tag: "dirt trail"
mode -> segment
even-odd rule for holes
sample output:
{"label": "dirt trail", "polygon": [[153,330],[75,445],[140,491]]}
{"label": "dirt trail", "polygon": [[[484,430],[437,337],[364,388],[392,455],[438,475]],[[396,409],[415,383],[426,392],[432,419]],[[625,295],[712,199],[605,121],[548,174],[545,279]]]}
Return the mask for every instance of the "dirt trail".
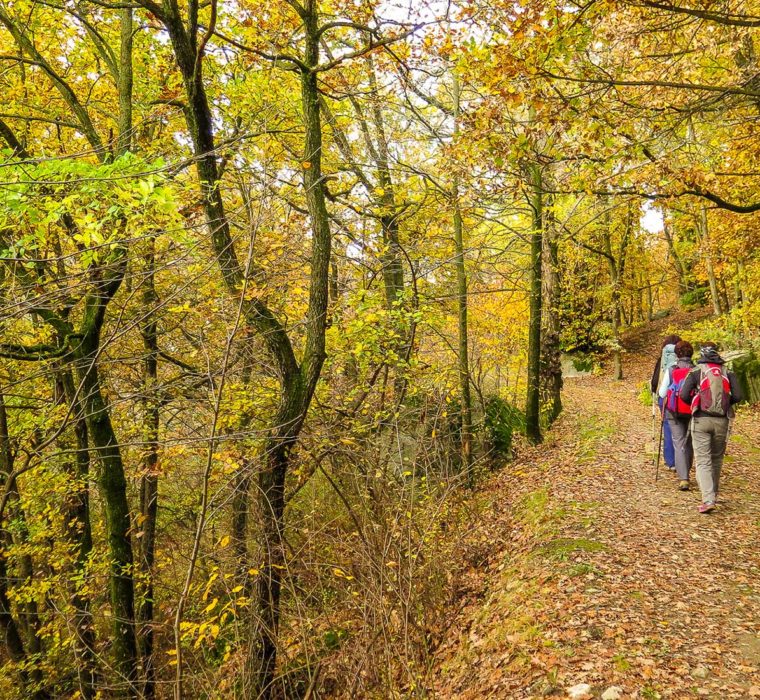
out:
{"label": "dirt trail", "polygon": [[486,491],[477,529],[470,535],[459,605],[437,654],[432,683],[437,698],[515,698],[568,697],[569,688],[584,683],[591,686],[590,697],[649,698],[760,698],[760,411],[744,409],[737,420],[726,458],[719,510],[710,515],[698,515],[699,493],[693,478],[691,492],[678,492],[675,477],[661,466],[659,482],[654,481],[650,410],[637,397],[651,370],[659,328],[629,338],[625,383],[615,382],[605,376],[571,380],[566,385],[566,411],[544,446],[529,451],[503,471]]}

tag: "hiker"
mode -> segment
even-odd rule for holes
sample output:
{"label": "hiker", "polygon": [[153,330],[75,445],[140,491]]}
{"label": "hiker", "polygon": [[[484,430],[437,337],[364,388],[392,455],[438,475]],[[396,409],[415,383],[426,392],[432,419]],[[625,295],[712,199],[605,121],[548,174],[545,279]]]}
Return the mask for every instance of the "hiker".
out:
{"label": "hiker", "polygon": [[680,394],[681,399],[692,404],[691,430],[697,480],[702,494],[702,502],[698,509],[700,513],[708,513],[714,509],[719,493],[720,476],[727,440],[730,420],[734,414],[733,405],[742,400],[741,390],[735,374],[726,370],[724,361],[718,353],[716,343],[710,342],[702,344],[696,368],[684,379]]}
{"label": "hiker", "polygon": [[671,470],[675,470],[675,455],[670,425],[664,418],[662,414],[664,399],[660,398],[655,399],[658,393],[659,388],[664,373],[668,368],[676,363],[674,351],[675,346],[681,339],[679,335],[667,335],[663,340],[660,356],[655,365],[651,383],[651,391],[653,399],[657,401],[663,421],[663,450],[665,465]]}
{"label": "hiker", "polygon": [[664,401],[664,418],[670,429],[674,450],[675,468],[679,481],[679,490],[684,491],[689,491],[689,474],[693,460],[693,449],[689,431],[691,419],[691,404],[680,398],[680,392],[684,382],[695,367],[692,361],[693,347],[688,341],[682,340],[675,344],[674,351],[677,359],[676,364],[665,371],[658,391],[659,398]]}

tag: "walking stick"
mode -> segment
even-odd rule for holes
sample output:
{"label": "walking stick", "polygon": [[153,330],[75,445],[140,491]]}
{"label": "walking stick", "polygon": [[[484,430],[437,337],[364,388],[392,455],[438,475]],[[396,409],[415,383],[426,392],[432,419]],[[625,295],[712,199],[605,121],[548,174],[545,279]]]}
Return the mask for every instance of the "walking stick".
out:
{"label": "walking stick", "polygon": [[664,415],[661,415],[660,430],[659,438],[658,443],[658,448],[656,464],[655,481],[658,482],[659,465],[661,454],[663,439]]}
{"label": "walking stick", "polygon": [[652,401],[652,453],[654,457],[654,447],[656,439],[657,434],[656,421],[657,408],[656,401],[656,396],[653,392],[651,395]]}

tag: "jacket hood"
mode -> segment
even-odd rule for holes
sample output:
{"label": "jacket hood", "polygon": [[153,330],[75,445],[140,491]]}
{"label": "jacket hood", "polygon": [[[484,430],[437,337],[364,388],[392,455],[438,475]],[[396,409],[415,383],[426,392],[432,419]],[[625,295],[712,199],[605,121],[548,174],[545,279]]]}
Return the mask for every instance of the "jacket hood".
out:
{"label": "jacket hood", "polygon": [[698,360],[698,364],[719,364],[721,365],[725,363],[724,359],[712,348],[703,348],[700,352],[700,356]]}
{"label": "jacket hood", "polygon": [[694,364],[690,358],[679,358],[677,362],[677,366],[681,368],[689,368],[694,367]]}

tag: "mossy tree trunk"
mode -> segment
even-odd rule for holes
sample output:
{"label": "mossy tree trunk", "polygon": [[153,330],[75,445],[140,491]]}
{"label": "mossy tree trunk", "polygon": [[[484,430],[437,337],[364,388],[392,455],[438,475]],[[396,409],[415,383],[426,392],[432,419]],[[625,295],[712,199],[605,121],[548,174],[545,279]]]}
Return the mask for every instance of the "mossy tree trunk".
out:
{"label": "mossy tree trunk", "polygon": [[[318,75],[320,32],[316,0],[310,0],[304,5],[292,3],[305,29],[303,60],[292,59],[301,74],[301,96],[304,124],[304,149],[302,159],[302,182],[312,233],[311,273],[304,345],[301,364],[297,361],[294,349],[285,327],[260,299],[244,299],[241,303],[245,319],[264,341],[276,364],[279,381],[279,407],[272,419],[265,450],[266,458],[258,476],[258,502],[262,519],[261,536],[265,557],[259,571],[252,610],[251,639],[243,682],[247,696],[266,699],[273,696],[276,666],[284,549],[283,538],[286,477],[292,452],[302,428],[325,358],[331,239],[322,166],[322,132]],[[167,0],[158,13],[169,34],[184,85],[187,103],[184,113],[193,145],[206,223],[223,280],[230,294],[238,299],[245,279],[261,275],[254,259],[245,270],[236,254],[221,192],[211,111],[203,81],[202,62],[206,33],[199,38],[197,7],[186,22],[175,0]],[[181,656],[174,697],[182,697]],[[212,25],[215,20],[215,3],[212,7]]]}
{"label": "mossy tree trunk", "polygon": [[[67,520],[67,534],[75,549],[75,581],[83,581],[92,550],[92,538],[90,512],[90,495],[89,491],[90,471],[89,439],[85,416],[70,366],[61,367],[56,377],[58,400],[68,402],[75,440],[73,462],[67,466],[72,480],[73,493],[69,494]],[[71,601],[75,611],[74,625],[76,632],[74,652],[77,660],[77,671],[80,695],[87,700],[95,697],[98,677],[98,663],[95,645],[96,640],[90,598],[80,590],[80,583],[73,583]]]}
{"label": "mossy tree trunk", "polygon": [[113,625],[112,647],[113,664],[122,682],[115,690],[115,697],[138,697],[138,677],[139,663],[135,630],[133,559],[131,536],[131,522],[124,465],[120,447],[113,426],[108,405],[102,393],[99,366],[101,339],[107,308],[122,283],[126,267],[125,251],[116,252],[117,259],[109,265],[95,267],[91,271],[91,290],[85,300],[84,316],[78,335],[71,338],[72,350],[75,357],[81,398],[91,443],[90,447],[99,464],[97,480],[103,501],[106,520],[106,533],[110,565],[109,582]]}
{"label": "mossy tree trunk", "polygon": [[562,412],[562,399],[561,395],[563,384],[560,347],[560,318],[561,284],[559,260],[559,238],[552,207],[554,202],[550,198],[544,209],[544,217],[542,263],[543,304],[542,317],[542,401],[546,409],[549,424],[553,423]]}
{"label": "mossy tree trunk", "polygon": [[[453,224],[457,289],[458,349],[458,368],[460,391],[460,427],[461,431],[460,450],[463,471],[468,475],[468,483],[473,484],[472,465],[472,406],[470,384],[468,319],[468,285],[463,234],[463,225],[459,189],[459,175],[455,171],[451,187],[451,200],[453,211]],[[453,98],[454,134],[455,140],[459,131],[460,97],[460,87],[458,79],[454,75],[452,89]]]}
{"label": "mossy tree trunk", "polygon": [[619,381],[623,379],[621,335],[621,330],[623,317],[622,308],[622,285],[627,263],[628,249],[633,230],[634,208],[629,203],[618,250],[614,251],[613,238],[613,225],[609,209],[605,212],[603,234],[603,256],[607,259],[612,288],[611,300],[612,306],[613,378]]}
{"label": "mossy tree trunk", "polygon": [[154,632],[153,628],[154,608],[154,569],[158,503],[159,428],[161,399],[158,388],[158,328],[155,313],[158,298],[155,287],[155,238],[151,235],[146,241],[148,248],[144,257],[144,270],[142,300],[146,317],[140,328],[144,345],[142,402],[143,408],[143,441],[142,474],[140,482],[140,533],[139,564],[142,585],[137,614],[140,650],[143,673],[142,694],[146,699],[155,697]]}
{"label": "mossy tree trunk", "polygon": [[544,213],[544,195],[541,168],[536,164],[531,164],[528,170],[530,185],[529,203],[532,215],[532,229],[530,237],[529,298],[529,316],[526,407],[526,435],[532,443],[536,444],[542,441],[540,418],[541,350],[542,286],[542,260]]}

